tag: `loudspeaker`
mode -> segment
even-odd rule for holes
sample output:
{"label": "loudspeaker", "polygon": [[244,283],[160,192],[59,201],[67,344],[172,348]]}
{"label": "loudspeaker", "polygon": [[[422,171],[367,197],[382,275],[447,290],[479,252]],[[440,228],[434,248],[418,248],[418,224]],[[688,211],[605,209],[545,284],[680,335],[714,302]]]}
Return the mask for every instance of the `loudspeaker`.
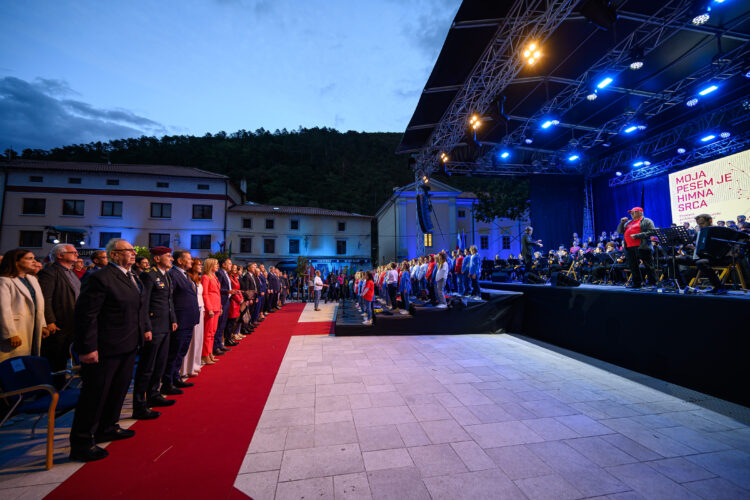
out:
{"label": "loudspeaker", "polygon": [[510,277],[508,272],[503,271],[496,271],[492,273],[491,277],[491,281],[496,283],[499,282],[506,282],[510,281]]}
{"label": "loudspeaker", "polygon": [[528,284],[545,284],[546,280],[537,274],[530,271],[525,273],[523,283]]}
{"label": "loudspeaker", "polygon": [[575,279],[568,276],[561,272],[553,272],[551,276],[551,282],[552,286],[567,287],[576,287],[580,286],[580,282]]}
{"label": "loudspeaker", "polygon": [[433,227],[431,220],[430,213],[430,209],[428,199],[426,194],[419,193],[416,200],[417,202],[417,212],[420,228],[423,233],[428,233],[432,231]]}

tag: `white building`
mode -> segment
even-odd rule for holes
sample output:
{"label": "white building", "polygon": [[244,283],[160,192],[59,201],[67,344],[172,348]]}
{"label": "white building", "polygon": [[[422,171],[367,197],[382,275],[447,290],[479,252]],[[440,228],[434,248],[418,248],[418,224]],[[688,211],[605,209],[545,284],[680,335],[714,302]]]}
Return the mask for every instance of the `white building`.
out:
{"label": "white building", "polygon": [[430,183],[430,200],[433,210],[432,214],[433,232],[425,234],[421,232],[417,218],[416,191],[416,183],[395,189],[392,196],[378,211],[376,215],[378,232],[378,263],[385,263],[414,257],[421,254],[456,249],[460,237],[466,248],[475,244],[482,257],[491,259],[498,255],[502,258],[520,253],[520,237],[527,223],[500,217],[491,223],[480,222],[474,218],[474,206],[477,201],[474,193],[464,192],[433,179]]}
{"label": "white building", "polygon": [[139,246],[151,247],[160,245],[188,249],[197,257],[220,250],[226,239],[226,213],[228,207],[241,201],[239,193],[232,187],[226,176],[193,168],[157,165],[126,165],[72,162],[28,161],[19,160],[0,164],[4,173],[2,202],[0,206],[0,248],[3,252],[16,247],[28,248],[38,256],[47,255],[56,241],[73,243],[85,257],[94,249],[103,248],[111,238],[121,237]]}
{"label": "white building", "polygon": [[306,256],[316,268],[330,271],[348,269],[362,269],[371,267],[372,254],[371,227],[373,217],[346,212],[310,207],[276,206],[248,203],[231,207],[228,212],[228,230],[230,234],[229,246],[233,260],[241,262],[256,262],[274,266],[283,261],[291,268],[299,256]]}

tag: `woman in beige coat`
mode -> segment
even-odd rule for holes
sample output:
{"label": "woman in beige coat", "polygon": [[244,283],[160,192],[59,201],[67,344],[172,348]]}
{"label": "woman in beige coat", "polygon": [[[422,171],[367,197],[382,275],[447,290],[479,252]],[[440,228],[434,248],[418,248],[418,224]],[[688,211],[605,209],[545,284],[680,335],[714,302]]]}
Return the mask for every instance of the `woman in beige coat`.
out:
{"label": "woman in beige coat", "polygon": [[41,340],[47,333],[44,311],[44,298],[36,277],[32,274],[36,269],[36,262],[32,252],[22,249],[15,249],[7,252],[0,263],[0,361],[18,356],[39,355]]}

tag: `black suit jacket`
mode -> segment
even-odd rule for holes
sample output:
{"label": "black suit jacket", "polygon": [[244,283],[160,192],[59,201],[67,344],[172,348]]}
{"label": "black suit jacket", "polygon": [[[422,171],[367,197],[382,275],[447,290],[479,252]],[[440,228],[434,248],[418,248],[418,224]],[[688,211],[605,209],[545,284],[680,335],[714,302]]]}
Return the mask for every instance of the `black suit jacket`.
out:
{"label": "black suit jacket", "polygon": [[255,277],[252,273],[248,272],[243,276],[239,278],[240,283],[240,287],[246,299],[252,300],[257,296],[258,290],[258,284]]}
{"label": "black suit jacket", "polygon": [[147,308],[143,305],[141,293],[136,285],[114,264],[109,264],[89,278],[83,287],[75,307],[75,335],[74,339],[76,351],[80,354],[87,354],[97,350],[100,357],[132,353],[142,341],[145,330]]}
{"label": "black suit jacket", "polygon": [[200,322],[200,313],[197,296],[197,288],[191,280],[183,274],[180,269],[174,267],[167,272],[172,281],[173,291],[173,299],[174,311],[179,329],[190,329]]}
{"label": "black suit jacket", "polygon": [[215,274],[219,282],[220,286],[220,295],[222,307],[223,310],[228,310],[229,292],[232,288],[231,282],[228,277],[227,273],[226,276],[224,271],[220,269],[221,270],[216,271]]}
{"label": "black suit jacket", "polygon": [[54,335],[72,336],[74,332],[74,312],[76,300],[74,289],[66,275],[63,267],[58,262],[47,266],[38,273],[38,280],[44,296],[45,312],[45,319],[47,324],[54,323],[62,331]]}
{"label": "black suit jacket", "polygon": [[146,331],[150,331],[155,334],[172,332],[171,323],[177,323],[173,301],[172,280],[168,274],[163,274],[156,267],[152,267],[146,272],[141,273],[140,278],[143,284],[143,300],[145,305],[148,309],[146,324]]}

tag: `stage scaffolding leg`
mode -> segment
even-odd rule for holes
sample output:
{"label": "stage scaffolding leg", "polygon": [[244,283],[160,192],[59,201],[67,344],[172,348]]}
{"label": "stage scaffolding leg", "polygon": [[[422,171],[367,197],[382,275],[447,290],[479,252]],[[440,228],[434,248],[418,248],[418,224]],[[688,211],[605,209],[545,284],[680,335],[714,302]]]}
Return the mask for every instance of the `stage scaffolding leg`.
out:
{"label": "stage scaffolding leg", "polygon": [[587,241],[591,236],[596,242],[594,231],[594,219],[593,196],[593,192],[592,179],[588,177],[585,180],[585,198],[583,218],[583,229],[582,233],[583,237],[583,241]]}

